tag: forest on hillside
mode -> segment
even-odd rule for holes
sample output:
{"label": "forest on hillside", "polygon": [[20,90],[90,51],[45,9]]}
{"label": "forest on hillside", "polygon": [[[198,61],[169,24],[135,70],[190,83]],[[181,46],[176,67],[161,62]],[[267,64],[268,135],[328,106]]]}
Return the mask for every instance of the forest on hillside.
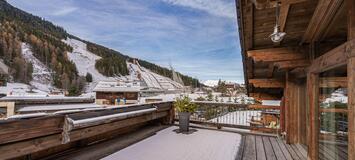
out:
{"label": "forest on hillside", "polygon": [[[132,60],[132,58],[116,51],[97,44],[82,40],[74,36],[69,34],[61,27],[57,26],[50,22],[42,18],[25,12],[10,5],[4,0],[0,0],[0,57],[10,69],[11,67],[10,74],[14,82],[28,83],[31,81],[33,69],[31,63],[27,63],[21,55],[21,46],[22,42],[29,44],[34,55],[37,58],[44,64],[53,71],[53,75],[54,86],[69,91],[71,95],[76,95],[80,93],[83,88],[83,83],[85,83],[85,77],[79,77],[75,64],[68,59],[67,53],[73,51],[72,47],[64,43],[62,40],[68,37],[77,39],[86,43],[88,50],[103,58],[96,62],[95,68],[102,74],[106,76],[120,76],[129,75],[126,62],[128,60]],[[172,78],[171,70],[140,59],[140,64],[144,67],[151,70],[156,73],[164,76]],[[185,84],[193,86],[199,85],[199,83],[196,79],[180,74]]]}

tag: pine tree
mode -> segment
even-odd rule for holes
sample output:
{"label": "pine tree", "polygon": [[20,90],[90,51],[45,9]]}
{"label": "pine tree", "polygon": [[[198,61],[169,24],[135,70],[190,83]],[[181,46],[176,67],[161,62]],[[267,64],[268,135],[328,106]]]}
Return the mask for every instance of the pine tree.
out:
{"label": "pine tree", "polygon": [[85,79],[86,77],[86,82],[90,82],[88,83],[92,82],[93,78],[91,74],[89,73],[87,73]]}

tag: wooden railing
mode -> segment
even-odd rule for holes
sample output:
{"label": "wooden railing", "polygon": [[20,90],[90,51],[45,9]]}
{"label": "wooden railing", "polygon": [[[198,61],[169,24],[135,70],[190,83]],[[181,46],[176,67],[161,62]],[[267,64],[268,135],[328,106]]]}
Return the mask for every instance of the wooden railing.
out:
{"label": "wooden railing", "polygon": [[[248,129],[254,131],[266,132],[271,133],[277,133],[279,128],[280,108],[277,106],[253,105],[242,104],[230,103],[206,102],[199,102],[195,102],[198,106],[197,110],[192,114],[191,118],[191,122],[196,124],[205,125],[215,126],[219,128],[224,127],[228,127],[244,129]],[[178,120],[178,113],[175,113],[176,120]]]}
{"label": "wooden railing", "polygon": [[[172,123],[174,114],[172,104],[171,102],[164,102],[160,103],[154,103],[130,106],[128,107],[106,108],[82,111],[74,113],[68,113],[48,115],[32,118],[0,120],[0,159],[6,159],[30,157],[34,152],[36,156],[42,158],[51,154],[82,145],[91,144],[95,142],[114,137],[118,133],[124,133],[132,130],[154,120],[158,120],[162,123]],[[41,150],[41,154],[37,153]]]}

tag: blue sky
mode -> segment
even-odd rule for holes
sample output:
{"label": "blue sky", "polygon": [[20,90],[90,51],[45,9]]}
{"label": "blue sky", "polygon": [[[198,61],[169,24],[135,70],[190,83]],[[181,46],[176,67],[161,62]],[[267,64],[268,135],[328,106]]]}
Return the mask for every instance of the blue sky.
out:
{"label": "blue sky", "polygon": [[235,7],[235,0],[8,0],[8,2],[16,7],[31,13],[42,17],[58,25],[63,27],[70,33],[82,38],[108,47],[130,56],[140,58],[167,67],[171,63],[176,70],[180,72],[202,80],[216,80],[220,79],[240,82],[243,83],[243,75]]}

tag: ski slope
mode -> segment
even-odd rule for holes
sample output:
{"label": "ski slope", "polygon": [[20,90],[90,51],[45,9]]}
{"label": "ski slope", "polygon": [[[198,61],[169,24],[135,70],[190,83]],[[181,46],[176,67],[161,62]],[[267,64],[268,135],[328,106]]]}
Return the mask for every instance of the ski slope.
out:
{"label": "ski slope", "polygon": [[87,44],[78,40],[68,38],[67,40],[63,40],[64,42],[72,47],[73,47],[73,52],[69,53],[68,54],[68,58],[75,63],[77,69],[80,76],[86,76],[87,73],[90,73],[92,75],[93,79],[94,82],[115,80],[115,78],[111,77],[107,77],[98,72],[95,67],[95,64],[97,60],[101,59],[101,57],[94,54],[87,50]]}
{"label": "ski slope", "polygon": [[127,64],[129,69],[131,70],[130,74],[136,75],[140,74],[143,81],[144,81],[148,88],[152,88],[164,90],[178,90],[183,89],[184,86],[177,82],[176,82],[169,78],[162,76],[151,71],[150,70],[140,66],[139,64],[135,64],[131,63],[128,62]]}
{"label": "ski slope", "polygon": [[33,78],[31,82],[30,81],[31,86],[35,87],[37,89],[45,92],[49,92],[53,89],[55,89],[55,87],[51,84],[53,84],[53,80],[51,75],[52,73],[51,69],[50,69],[33,55],[33,53],[29,44],[23,43],[22,43],[21,47],[22,51],[22,55],[26,62],[27,62],[31,63],[33,67],[33,71],[32,76]]}
{"label": "ski slope", "polygon": [[[178,90],[183,89],[182,85],[168,78],[152,72],[146,68],[142,67],[138,64],[135,64],[128,62],[127,63],[128,70],[130,75],[126,76],[116,77],[107,77],[103,75],[96,70],[95,65],[96,61],[102,57],[96,55],[93,53],[87,50],[87,46],[84,42],[74,39],[67,39],[62,41],[64,42],[72,47],[73,47],[73,52],[69,53],[68,54],[69,59],[74,62],[77,68],[78,72],[80,76],[84,76],[88,73],[92,74],[93,79],[93,83],[87,88],[87,92],[92,91],[93,87],[100,81],[115,81],[119,80],[124,81],[142,81],[142,87],[146,87],[151,88],[163,90]],[[138,78],[138,75],[140,75],[141,79]]]}

